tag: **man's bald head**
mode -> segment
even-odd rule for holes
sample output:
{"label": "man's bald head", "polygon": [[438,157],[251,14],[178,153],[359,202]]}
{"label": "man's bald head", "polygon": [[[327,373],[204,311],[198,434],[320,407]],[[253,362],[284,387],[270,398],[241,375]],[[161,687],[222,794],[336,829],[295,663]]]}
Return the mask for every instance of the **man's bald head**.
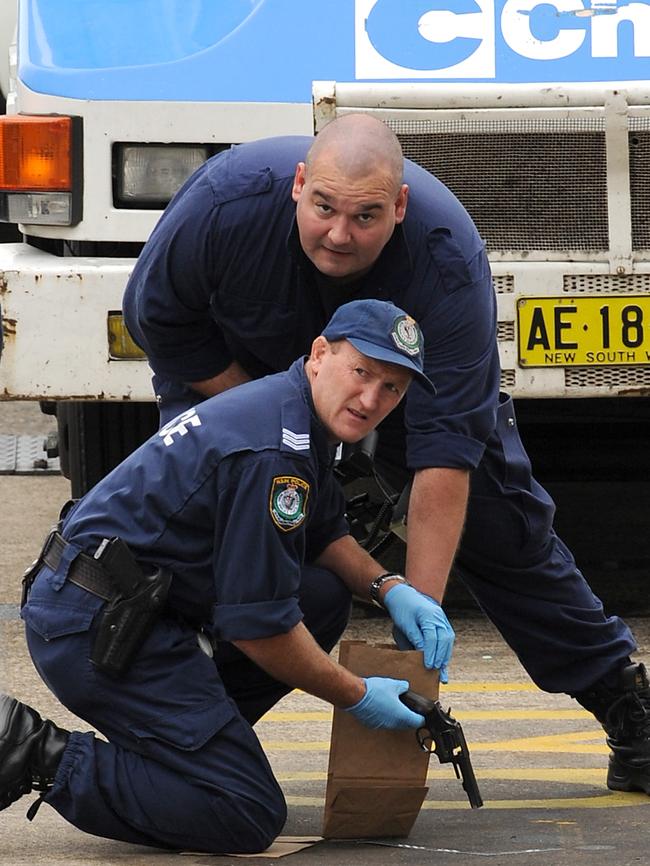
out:
{"label": "man's bald head", "polygon": [[321,274],[333,280],[348,282],[366,274],[376,263],[398,224],[404,221],[408,196],[408,186],[403,181],[403,158],[397,138],[385,124],[370,115],[354,114],[339,118],[326,126],[314,142],[305,161],[297,164],[291,196],[296,203],[296,221],[303,252]]}
{"label": "man's bald head", "polygon": [[361,178],[378,171],[383,171],[390,177],[397,191],[403,182],[403,155],[399,141],[394,133],[385,123],[370,115],[359,113],[341,116],[330,122],[317,136],[307,155],[305,164],[308,172],[319,160],[326,159],[336,164],[342,175],[351,178]]}

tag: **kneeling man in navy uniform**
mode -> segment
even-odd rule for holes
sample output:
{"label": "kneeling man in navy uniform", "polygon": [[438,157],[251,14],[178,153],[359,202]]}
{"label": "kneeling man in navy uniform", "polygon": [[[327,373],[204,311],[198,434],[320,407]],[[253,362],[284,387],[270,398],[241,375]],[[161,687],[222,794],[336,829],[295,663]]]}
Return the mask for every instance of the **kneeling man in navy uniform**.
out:
{"label": "kneeling man in navy uniform", "polygon": [[401,575],[383,573],[382,567],[349,535],[342,492],[332,472],[337,444],[361,441],[400,402],[413,379],[419,388],[434,389],[423,371],[422,335],[416,321],[390,302],[364,299],[342,305],[312,345],[310,357],[297,360],[288,370],[226,391],[175,417],[65,513],[26,577],[22,611],[30,653],[41,677],[65,707],[102,733],[65,731],[12,697],[0,696],[0,809],[32,790],[42,792],[27,814],[32,817],[43,800],[79,829],[101,836],[161,848],[240,853],[264,851],[287,820],[285,800],[252,727],[283,695],[296,687],[347,710],[368,727],[417,728],[424,720],[399,701],[409,683],[387,678],[359,678],[328,656],[346,626],[352,594],[382,603],[408,644],[422,650],[425,666],[439,669],[444,682],[455,634],[438,603],[411,587]]}

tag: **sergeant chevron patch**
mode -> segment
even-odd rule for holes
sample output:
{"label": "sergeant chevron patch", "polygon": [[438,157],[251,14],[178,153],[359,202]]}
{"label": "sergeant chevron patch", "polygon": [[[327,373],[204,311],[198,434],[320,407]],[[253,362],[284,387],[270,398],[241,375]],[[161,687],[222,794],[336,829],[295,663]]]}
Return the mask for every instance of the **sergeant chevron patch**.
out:
{"label": "sergeant chevron patch", "polygon": [[296,433],[286,428],[282,428],[282,443],[292,449],[298,451],[310,449],[310,433]]}

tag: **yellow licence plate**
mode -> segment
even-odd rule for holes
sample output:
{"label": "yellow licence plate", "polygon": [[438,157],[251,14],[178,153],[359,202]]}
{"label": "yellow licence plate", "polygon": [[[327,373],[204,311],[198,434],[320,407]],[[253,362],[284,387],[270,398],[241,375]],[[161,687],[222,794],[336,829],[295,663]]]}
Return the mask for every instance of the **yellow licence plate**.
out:
{"label": "yellow licence plate", "polygon": [[569,366],[613,366],[650,364],[650,296],[627,296],[621,297],[610,296],[522,298],[517,301],[519,364],[526,367]]}

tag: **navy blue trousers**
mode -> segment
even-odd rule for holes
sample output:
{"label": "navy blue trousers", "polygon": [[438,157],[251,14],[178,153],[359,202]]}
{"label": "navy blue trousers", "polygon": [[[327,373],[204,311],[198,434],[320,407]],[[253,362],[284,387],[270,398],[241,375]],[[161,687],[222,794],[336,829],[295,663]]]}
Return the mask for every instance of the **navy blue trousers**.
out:
{"label": "navy blue trousers", "polygon": [[[58,591],[51,586],[52,571],[45,566],[38,575],[23,611],[29,649],[38,672],[63,705],[105,735],[105,741],[88,732],[72,732],[53,785],[44,800],[76,827],[91,834],[138,844],[181,850],[240,853],[261,852],[276,838],[286,820],[285,799],[251,725],[290,689],[271,678],[229,645],[219,646],[213,660],[199,648],[196,632],[176,617],[161,617],[134,662],[122,678],[111,677],[97,670],[88,659],[102,600],[66,581]],[[332,648],[344,629],[349,616],[350,594],[340,580],[327,571],[307,566],[303,571],[300,600],[306,626],[326,652]]]}
{"label": "navy blue trousers", "polygon": [[512,399],[502,393],[498,410],[496,429],[488,441],[485,454],[479,466],[472,474],[466,524],[454,567],[482,608],[499,630],[530,676],[540,688],[550,692],[580,693],[620,666],[637,647],[628,626],[618,616],[606,616],[601,602],[592,591],[567,547],[553,530],[555,507],[551,497],[533,477],[529,460],[519,436]]}

